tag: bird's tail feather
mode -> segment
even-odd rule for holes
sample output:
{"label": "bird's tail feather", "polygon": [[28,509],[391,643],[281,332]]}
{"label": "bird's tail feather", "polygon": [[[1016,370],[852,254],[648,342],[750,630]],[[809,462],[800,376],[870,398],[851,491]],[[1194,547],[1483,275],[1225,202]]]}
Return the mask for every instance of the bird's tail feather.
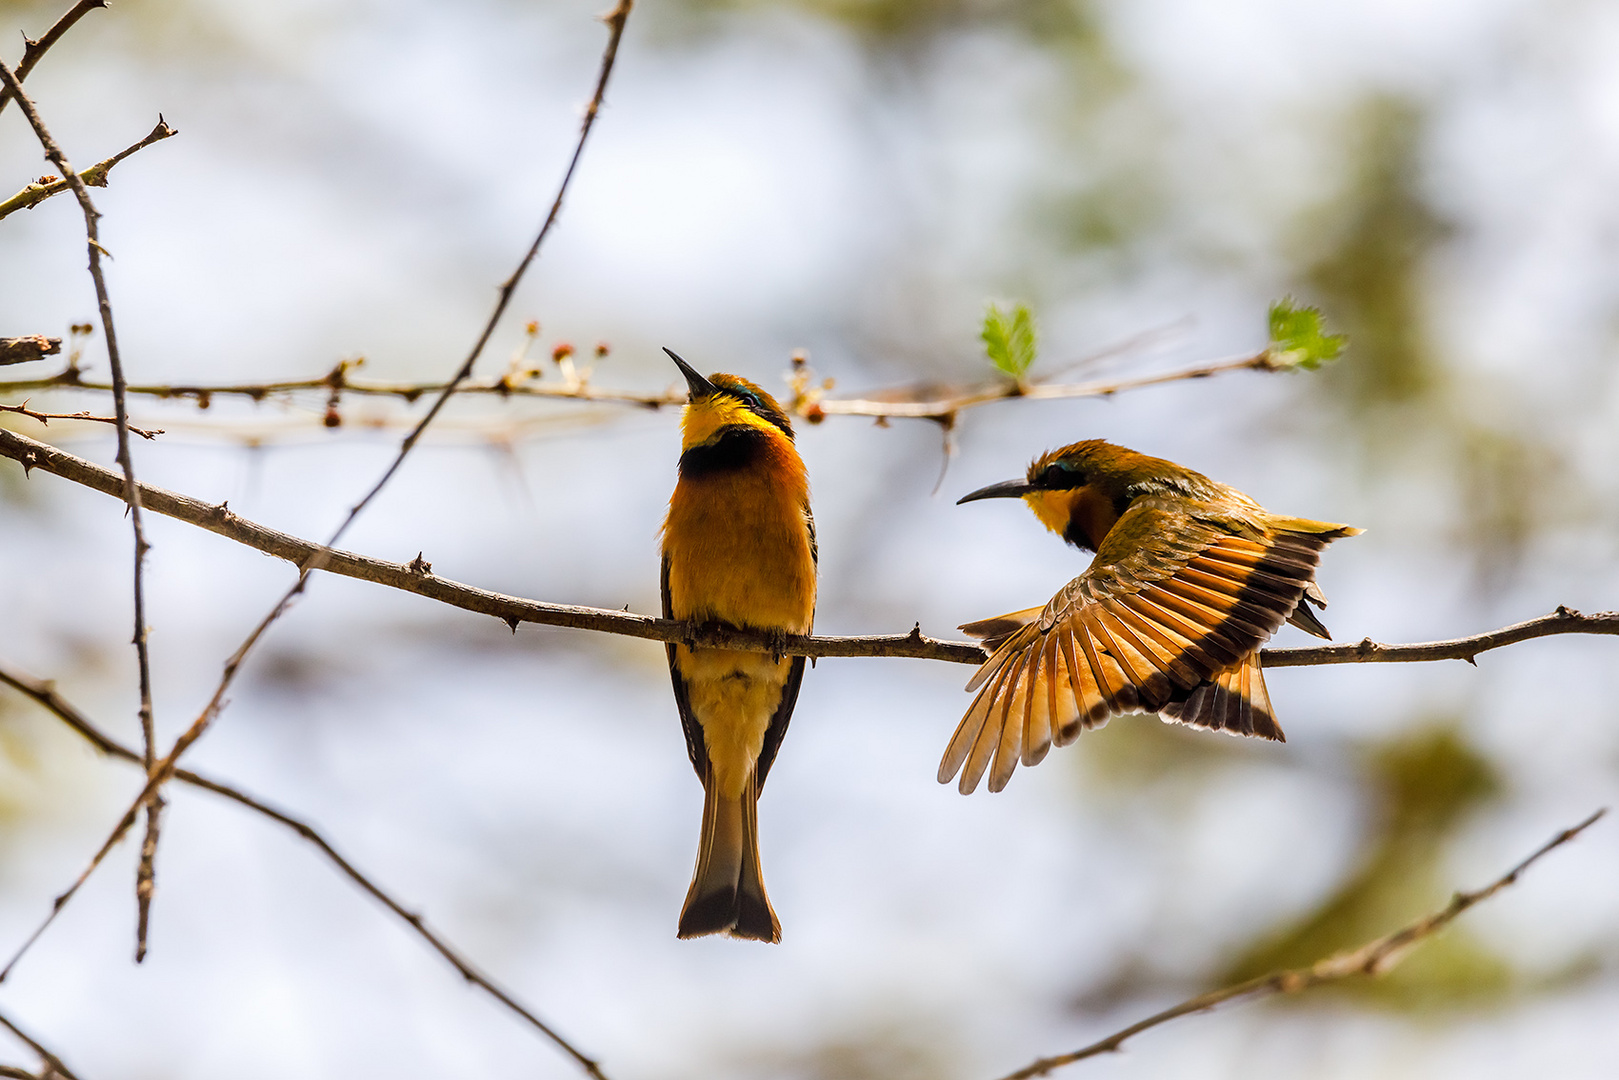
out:
{"label": "bird's tail feather", "polygon": [[774,943],[780,941],[780,925],[766,895],[759,863],[756,804],[758,788],[752,780],[739,798],[728,798],[719,793],[717,783],[710,779],[705,785],[705,805],[697,864],[679,922],[678,937],[689,938],[717,933]]}
{"label": "bird's tail feather", "polygon": [[1175,701],[1160,710],[1161,716],[1184,724],[1222,730],[1235,735],[1257,736],[1277,741],[1285,741],[1285,736],[1276,722],[1256,652],[1197,687],[1183,700]]}

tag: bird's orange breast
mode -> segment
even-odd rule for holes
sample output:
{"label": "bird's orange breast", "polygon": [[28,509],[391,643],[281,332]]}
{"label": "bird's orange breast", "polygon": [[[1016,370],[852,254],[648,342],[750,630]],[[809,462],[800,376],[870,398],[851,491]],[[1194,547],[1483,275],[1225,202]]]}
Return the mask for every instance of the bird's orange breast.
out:
{"label": "bird's orange breast", "polygon": [[663,550],[669,566],[670,612],[675,619],[720,620],[735,625],[808,633],[812,627],[816,593],[816,572],[808,510],[808,487],[802,465],[790,445],[771,444],[750,467],[682,478],[672,496],[664,530]]}

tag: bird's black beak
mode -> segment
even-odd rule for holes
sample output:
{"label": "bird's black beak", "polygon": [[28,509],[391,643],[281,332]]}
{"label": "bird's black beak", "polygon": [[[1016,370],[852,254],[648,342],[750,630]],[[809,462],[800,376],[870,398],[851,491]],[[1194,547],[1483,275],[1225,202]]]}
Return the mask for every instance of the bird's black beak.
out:
{"label": "bird's black beak", "polygon": [[682,372],[688,383],[690,398],[694,401],[720,393],[717,387],[693,368],[678,355],[665,346],[663,351],[672,359]]}
{"label": "bird's black beak", "polygon": [[976,490],[959,499],[957,505],[989,498],[1001,498],[1020,497],[1036,489],[1024,480],[1012,480],[989,485]]}

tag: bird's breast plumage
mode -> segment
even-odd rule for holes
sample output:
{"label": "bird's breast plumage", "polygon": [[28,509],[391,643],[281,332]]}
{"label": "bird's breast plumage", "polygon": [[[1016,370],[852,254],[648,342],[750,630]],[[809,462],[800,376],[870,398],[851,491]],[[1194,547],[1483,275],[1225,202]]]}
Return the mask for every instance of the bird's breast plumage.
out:
{"label": "bird's breast plumage", "polygon": [[766,444],[758,460],[746,467],[683,473],[672,497],[664,529],[664,552],[669,564],[670,609],[674,618],[723,621],[735,625],[808,633],[812,626],[816,592],[816,575],[807,481],[793,448]]}

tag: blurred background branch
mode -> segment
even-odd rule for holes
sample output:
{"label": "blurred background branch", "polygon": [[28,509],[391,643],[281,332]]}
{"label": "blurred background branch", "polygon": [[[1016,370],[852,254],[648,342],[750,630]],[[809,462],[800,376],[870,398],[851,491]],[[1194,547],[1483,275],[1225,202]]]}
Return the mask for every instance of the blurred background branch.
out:
{"label": "blurred background branch", "polygon": [[[879,420],[900,419],[944,420],[967,409],[1012,399],[1051,400],[1109,396],[1134,389],[1208,377],[1238,370],[1283,371],[1268,351],[1250,356],[1154,375],[1075,384],[999,381],[956,390],[944,396],[910,398],[911,388],[876,391],[862,397],[836,398],[798,391],[786,402],[795,414],[816,423],[829,416],[856,416]],[[256,402],[301,392],[329,393],[335,402],[343,395],[395,397],[408,403],[446,389],[444,382],[400,383],[352,379],[347,373],[352,364],[345,361],[322,378],[246,384],[175,384],[130,386],[127,392],[165,399],[192,399],[205,409],[218,397],[245,397]],[[653,409],[685,405],[685,392],[672,390],[650,393],[604,388],[579,380],[557,384],[528,381],[542,373],[531,369],[518,381],[511,376],[467,381],[454,390],[459,395],[490,395],[501,398],[534,398],[617,404]],[[86,379],[78,368],[70,367],[49,376],[0,382],[0,394],[57,390],[107,391],[111,385]]]}
{"label": "blurred background branch", "polygon": [[1040,1059],[1006,1076],[1002,1080],[1029,1080],[1085,1059],[1119,1051],[1128,1038],[1185,1015],[1208,1011],[1228,1001],[1298,994],[1321,986],[1352,978],[1381,976],[1401,963],[1413,949],[1445,928],[1466,911],[1513,884],[1539,859],[1577,837],[1606,814],[1606,808],[1596,811],[1579,824],[1562,831],[1496,880],[1478,890],[1456,893],[1445,907],[1353,950],[1328,956],[1305,968],[1276,971],[1194,997],[1144,1019],[1076,1051]]}
{"label": "blurred background branch", "polygon": [[38,1080],[53,1080],[58,1077],[62,1080],[78,1080],[77,1076],[64,1064],[60,1058],[19,1027],[7,1016],[0,1014],[0,1023],[3,1027],[40,1057],[45,1069]]}

